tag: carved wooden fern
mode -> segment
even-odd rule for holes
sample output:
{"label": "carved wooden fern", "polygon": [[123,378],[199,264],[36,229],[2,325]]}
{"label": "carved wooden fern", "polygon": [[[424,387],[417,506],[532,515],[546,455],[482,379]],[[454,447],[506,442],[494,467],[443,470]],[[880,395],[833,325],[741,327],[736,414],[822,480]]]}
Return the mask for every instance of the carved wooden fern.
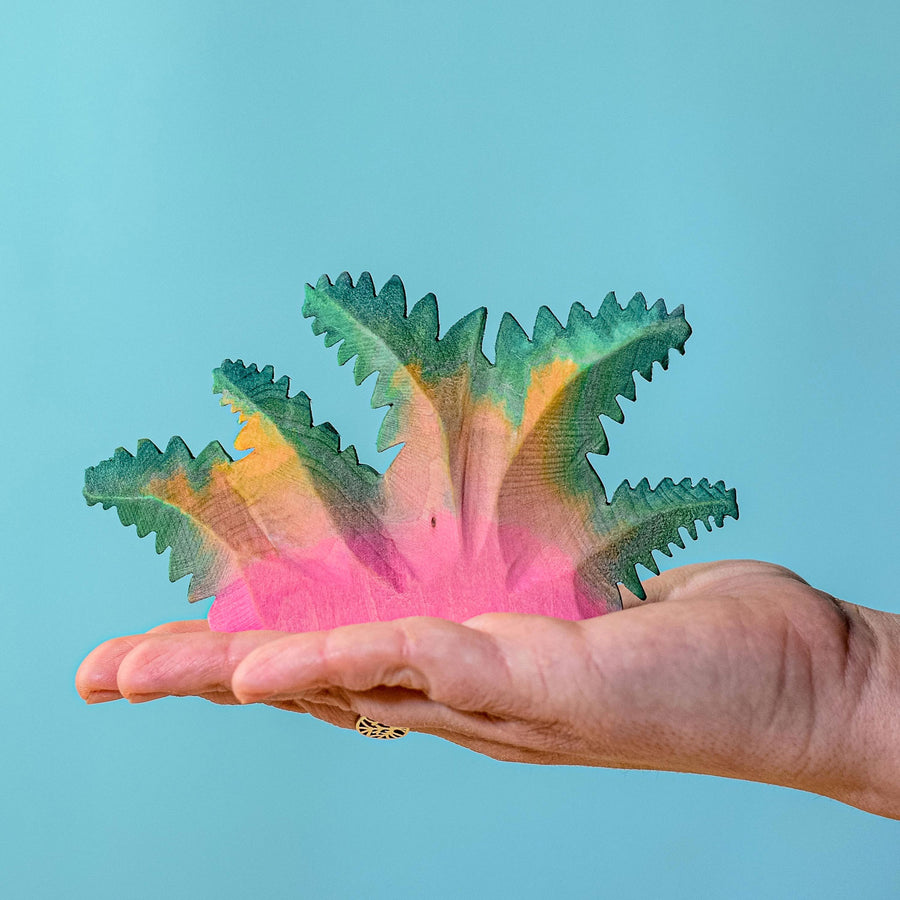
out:
{"label": "carved wooden fern", "polygon": [[539,310],[531,339],[508,312],[500,322],[494,364],[481,351],[487,310],[472,311],[439,338],[437,300],[429,293],[407,313],[404,287],[396,275],[376,294],[368,272],[354,285],[346,272],[333,283],[326,277],[307,287],[303,311],[328,346],[339,343],[338,363],[354,362],[356,384],[377,371],[371,404],[388,408],[378,438],[378,450],[404,445],[384,475],[359,462],[353,446],[341,450],[339,435],[328,422],[314,426],[309,398],[300,391],[291,397],[288,377],[275,378],[273,369],[227,360],[214,372],[214,389],[245,424],[234,447],[253,451],[236,461],[215,441],[195,458],[178,436],[163,450],[142,439],[134,456],[123,449],[86,472],[84,495],[90,505],[115,506],[124,525],[136,525],[140,537],[155,531],[157,553],[171,547],[170,579],[190,574],[189,599],[216,596],[208,618],[213,629],[229,631],[264,628],[297,631],[422,613],[461,620],[485,611],[518,611],[578,619],[621,608],[619,582],[643,598],[635,564],[657,571],[651,551],[683,544],[679,527],[697,539],[696,523],[723,525],[724,516],[738,517],[735,493],[720,482],[623,483],[609,496],[587,459],[587,453],[606,454],[609,446],[599,415],[623,422],[618,396],[635,399],[634,372],[651,381],[654,362],[667,369],[670,351],[682,352],[690,331],[681,306],[669,313],[661,299],[649,308],[639,293],[622,309],[610,292],[594,316],[576,302],[564,327],[546,306]]}

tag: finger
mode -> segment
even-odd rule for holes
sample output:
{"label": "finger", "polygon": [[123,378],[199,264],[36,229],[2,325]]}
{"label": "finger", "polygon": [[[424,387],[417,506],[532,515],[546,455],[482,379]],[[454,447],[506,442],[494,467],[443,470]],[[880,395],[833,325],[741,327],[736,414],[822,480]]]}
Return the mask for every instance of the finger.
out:
{"label": "finger", "polygon": [[[554,747],[528,746],[523,737],[523,731],[527,731],[530,723],[508,722],[472,713],[463,713],[396,689],[381,689],[362,695],[349,695],[354,709],[350,710],[324,702],[294,701],[296,706],[322,720],[346,729],[354,729],[360,715],[389,726],[409,728],[413,732],[432,735],[498,760],[537,764],[587,765],[591,761],[581,754],[560,751]],[[275,703],[284,708],[289,704]]]}
{"label": "finger", "polygon": [[354,728],[360,716],[397,727],[405,727],[415,730],[425,730],[441,727],[446,729],[455,728],[461,732],[473,736],[477,734],[474,715],[462,714],[426,698],[423,694],[403,688],[392,688],[380,687],[364,693],[354,693],[337,688],[317,689],[306,696],[288,701],[267,701],[270,705],[301,710],[343,728]]}
{"label": "finger", "polygon": [[232,633],[222,633],[206,630],[178,633],[156,633],[147,635],[128,652],[119,664],[116,679],[118,691],[132,702],[172,695],[182,696],[193,695],[201,696],[216,695],[221,702],[229,702],[233,696],[231,690],[231,676],[236,666],[247,654],[260,645],[282,636],[280,632],[255,631]]}
{"label": "finger", "polygon": [[240,701],[236,699],[231,691],[219,691],[195,694],[198,698],[203,699],[218,705],[240,705]]}
{"label": "finger", "polygon": [[359,717],[357,713],[324,703],[315,703],[304,701],[296,701],[296,708],[320,720],[344,729],[354,730]]}
{"label": "finger", "polygon": [[[76,674],[76,688],[81,697],[88,703],[93,704],[122,699],[117,683],[118,668],[125,656],[140,643],[145,640],[147,635],[140,634],[120,637],[103,643],[96,648],[85,658]],[[209,630],[207,620],[189,620],[180,622],[165,623],[151,630],[146,634],[171,633],[178,633]]]}
{"label": "finger", "polygon": [[120,663],[131,650],[145,639],[145,635],[132,635],[113,639],[105,642],[94,649],[81,664],[76,674],[76,688],[81,697],[88,703],[98,703],[121,698],[117,683],[117,674]]}
{"label": "finger", "polygon": [[538,747],[524,746],[519,731],[523,723],[509,722],[450,709],[406,690],[381,688],[359,695],[324,690],[316,693],[317,700],[272,701],[270,705],[283,709],[308,713],[321,720],[345,729],[354,730],[360,715],[389,726],[406,727],[415,732],[435,736],[497,760],[539,764],[585,765],[590,763],[583,755]]}
{"label": "finger", "polygon": [[305,697],[288,701],[272,701],[272,705],[292,706],[344,728],[354,728],[359,717],[363,716],[386,725],[428,733],[454,734],[457,738],[486,741],[501,741],[519,726],[519,722],[508,722],[497,717],[478,713],[462,712],[431,700],[419,692],[397,687],[379,687],[363,693],[356,693],[334,688],[316,690]]}
{"label": "finger", "polygon": [[441,619],[416,617],[387,622],[339,627],[331,631],[291,635],[269,642],[250,653],[234,672],[231,689],[243,700],[298,698],[321,688],[334,687],[356,692],[364,692],[380,686],[401,687],[416,691],[447,705],[475,709],[484,708],[489,698],[485,695],[501,692],[509,678],[498,647],[491,634]]}
{"label": "finger", "polygon": [[348,698],[354,711],[376,721],[396,727],[405,727],[418,732],[435,734],[466,746],[481,744],[507,748],[506,758],[515,758],[509,755],[518,749],[522,754],[552,756],[566,760],[567,764],[585,764],[584,740],[561,723],[543,721],[539,718],[508,718],[478,711],[464,711],[431,700],[418,693],[396,688],[379,688],[359,695],[348,693]]}
{"label": "finger", "polygon": [[509,724],[505,718],[479,711],[466,711],[434,700],[421,693],[400,688],[381,687],[360,694],[348,692],[347,699],[352,709],[359,714],[389,725],[425,732],[440,730],[453,732],[467,737],[493,740]]}
{"label": "finger", "polygon": [[[427,715],[420,710],[412,712],[414,706],[439,706],[418,695],[418,702],[402,704],[378,696],[378,691],[360,695],[349,695],[342,691],[321,691],[316,694],[316,699],[300,699],[289,702],[275,701],[271,704],[284,708],[290,705],[338,727],[355,730],[358,720],[362,716],[392,727],[404,727],[417,731],[411,720],[435,722],[436,714]],[[412,693],[399,689],[381,689],[382,693],[388,696],[398,691],[407,694]]]}
{"label": "finger", "polygon": [[317,702],[306,700],[293,700],[289,701],[271,701],[264,704],[275,708],[296,713],[309,714],[332,725],[347,729],[355,729],[356,722],[359,716],[347,707],[336,706],[327,701]]}

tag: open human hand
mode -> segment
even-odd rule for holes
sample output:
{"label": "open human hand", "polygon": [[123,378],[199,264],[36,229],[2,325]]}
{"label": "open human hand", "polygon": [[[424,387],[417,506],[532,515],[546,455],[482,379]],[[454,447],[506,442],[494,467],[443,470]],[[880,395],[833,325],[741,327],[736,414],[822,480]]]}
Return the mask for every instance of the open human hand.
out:
{"label": "open human hand", "polygon": [[353,728],[359,716],[437,736],[501,760],[694,772],[779,784],[828,796],[880,815],[900,818],[900,617],[839,601],[784,568],[754,561],[727,561],[672,569],[644,583],[648,598],[644,603],[626,594],[625,610],[580,622],[506,613],[483,614],[460,624],[427,616],[340,627],[330,631],[290,634],[268,631],[210,632],[205,620],[169,623],[142,634],[113,639],[96,648],[81,665],[76,680],[79,692],[90,704],[124,697],[133,702],[192,694],[220,703],[261,703],[313,715],[340,727]]}

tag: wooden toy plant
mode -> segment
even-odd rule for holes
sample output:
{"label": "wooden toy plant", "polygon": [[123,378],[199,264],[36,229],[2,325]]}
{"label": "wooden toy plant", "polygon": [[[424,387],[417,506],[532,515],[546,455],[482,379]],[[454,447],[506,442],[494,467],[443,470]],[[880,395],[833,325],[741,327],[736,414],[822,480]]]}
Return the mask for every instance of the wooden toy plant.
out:
{"label": "wooden toy plant", "polygon": [[623,483],[609,496],[586,456],[608,453],[608,443],[599,415],[624,421],[617,397],[635,398],[634,372],[650,381],[654,362],[667,369],[670,350],[682,350],[691,332],[681,306],[669,313],[661,299],[649,308],[639,293],[622,309],[611,292],[593,316],[579,302],[572,305],[565,328],[545,305],[539,309],[531,339],[508,312],[501,318],[494,364],[481,352],[487,309],[474,310],[439,337],[437,300],[429,293],[407,313],[404,287],[396,275],[376,294],[370,274],[362,273],[355,286],[346,272],[333,283],[326,276],[307,288],[303,311],[328,346],[339,343],[338,363],[356,358],[353,370],[357,385],[377,370],[372,406],[388,408],[378,438],[378,450],[404,445],[383,475],[359,462],[353,446],[341,449],[339,435],[328,422],[314,426],[308,395],[291,393],[287,376],[274,380],[274,370],[227,359],[214,373],[214,389],[245,424],[234,447],[252,452],[234,461],[217,441],[195,457],[178,436],[161,452],[150,440],[139,441],[135,456],[120,447],[113,457],[86,471],[86,502],[116,508],[123,525],[135,524],[140,537],[155,531],[157,553],[171,547],[170,579],[190,574],[189,600],[215,596],[208,619],[214,630],[271,629],[301,631],[423,614],[460,621],[486,611],[513,611],[581,620],[621,608],[618,583],[644,597],[634,564],[658,571],[651,551],[670,554],[669,543],[683,547],[680,526],[697,538],[696,522],[721,526],[725,516],[738,517],[735,490],[707,480]]}

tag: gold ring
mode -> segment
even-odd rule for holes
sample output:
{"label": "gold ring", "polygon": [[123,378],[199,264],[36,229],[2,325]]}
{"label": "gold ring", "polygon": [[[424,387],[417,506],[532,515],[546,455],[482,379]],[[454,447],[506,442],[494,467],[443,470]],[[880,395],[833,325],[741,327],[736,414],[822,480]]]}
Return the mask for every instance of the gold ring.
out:
{"label": "gold ring", "polygon": [[386,740],[398,739],[408,734],[409,728],[393,727],[377,722],[367,717],[360,715],[357,720],[355,726],[357,731],[361,734],[365,736],[377,739]]}

